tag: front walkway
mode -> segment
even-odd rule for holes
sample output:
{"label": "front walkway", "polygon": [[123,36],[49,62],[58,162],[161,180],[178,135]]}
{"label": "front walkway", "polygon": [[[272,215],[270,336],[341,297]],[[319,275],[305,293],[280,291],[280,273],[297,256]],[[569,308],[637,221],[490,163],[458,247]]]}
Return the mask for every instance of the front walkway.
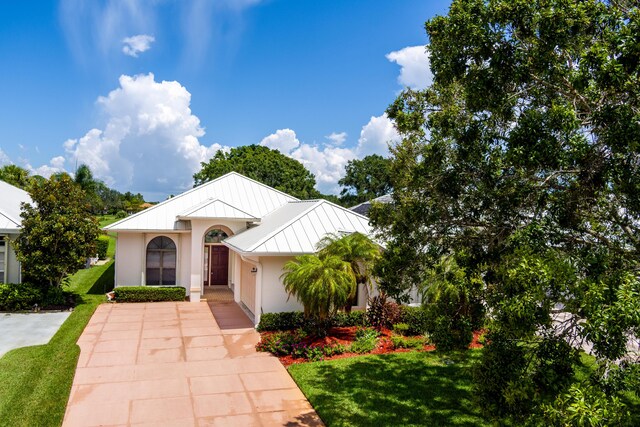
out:
{"label": "front walkway", "polygon": [[283,367],[275,357],[254,351],[259,336],[246,320],[237,317],[241,310],[228,304],[211,305],[220,321],[216,322],[207,303],[149,303],[145,304],[104,304],[98,307],[78,342],[81,351],[63,426],[223,426],[291,426],[322,425],[314,410]]}

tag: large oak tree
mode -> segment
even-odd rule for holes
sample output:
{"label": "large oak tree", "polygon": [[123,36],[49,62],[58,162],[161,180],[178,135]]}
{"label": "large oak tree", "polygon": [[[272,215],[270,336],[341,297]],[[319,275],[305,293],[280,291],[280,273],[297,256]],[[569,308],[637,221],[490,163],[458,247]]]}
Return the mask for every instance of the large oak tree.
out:
{"label": "large oak tree", "polygon": [[[634,1],[562,0],[454,0],[447,16],[435,17],[426,23],[434,85],[423,91],[405,90],[387,110],[404,139],[392,149],[393,204],[374,207],[372,219],[388,239],[385,260],[379,269],[389,293],[402,297],[410,285],[422,283],[442,256],[455,256],[469,274],[483,277],[485,301],[491,312],[489,339],[477,377],[477,393],[488,413],[525,418],[536,412],[547,416],[585,413],[565,408],[582,391],[594,385],[604,400],[588,407],[595,425],[616,422],[606,416],[625,415],[616,404],[615,393],[629,384],[628,375],[638,370],[625,353],[628,342],[640,336],[640,32],[640,10]],[[597,363],[592,383],[570,388],[577,355],[576,344],[583,339],[592,343]],[[553,308],[564,311],[562,323],[553,319]]]}

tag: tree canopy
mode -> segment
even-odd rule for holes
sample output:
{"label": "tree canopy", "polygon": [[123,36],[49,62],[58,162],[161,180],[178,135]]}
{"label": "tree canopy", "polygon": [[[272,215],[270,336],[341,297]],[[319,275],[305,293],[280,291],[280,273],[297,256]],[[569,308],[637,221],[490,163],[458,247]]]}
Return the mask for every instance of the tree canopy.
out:
{"label": "tree canopy", "polygon": [[84,266],[87,258],[96,254],[95,242],[99,233],[98,222],[89,211],[89,207],[85,202],[85,195],[77,184],[67,175],[61,175],[57,179],[53,178],[31,185],[30,194],[34,204],[23,203],[22,208],[22,230],[14,244],[18,259],[23,264],[24,280],[45,287],[58,287],[66,277]]}
{"label": "tree canopy", "polygon": [[344,188],[341,191],[341,200],[346,205],[353,205],[367,201],[381,196],[390,193],[392,189],[391,180],[390,159],[374,154],[360,159],[349,160],[345,168],[345,176],[339,180],[339,184]]}
{"label": "tree canopy", "polygon": [[232,148],[227,152],[220,150],[207,162],[202,164],[202,169],[194,175],[195,185],[199,185],[217,178],[230,172],[234,171],[298,198],[307,199],[319,197],[320,193],[314,188],[316,183],[315,178],[300,162],[267,147],[256,145],[250,145]]}
{"label": "tree canopy", "polygon": [[[448,14],[426,21],[433,85],[422,91],[405,90],[387,110],[403,139],[392,150],[393,203],[372,208],[372,220],[388,239],[386,255],[378,270],[391,294],[401,299],[411,285],[424,282],[442,257],[454,255],[468,276],[483,278],[482,296],[491,311],[489,339],[478,374],[477,394],[490,414],[525,418],[548,407],[555,409],[593,385],[607,397],[588,410],[615,407],[615,393],[624,388],[622,379],[635,369],[618,361],[625,357],[627,343],[640,335],[640,278],[640,42],[640,12],[636,2],[587,0],[454,0]],[[569,387],[579,341],[590,340],[598,367],[587,386]],[[560,307],[567,319],[560,325],[553,317],[552,309]]]}
{"label": "tree canopy", "polygon": [[32,181],[28,170],[16,165],[10,164],[11,165],[6,165],[0,168],[0,180],[4,181],[16,187],[20,188],[27,191]]}

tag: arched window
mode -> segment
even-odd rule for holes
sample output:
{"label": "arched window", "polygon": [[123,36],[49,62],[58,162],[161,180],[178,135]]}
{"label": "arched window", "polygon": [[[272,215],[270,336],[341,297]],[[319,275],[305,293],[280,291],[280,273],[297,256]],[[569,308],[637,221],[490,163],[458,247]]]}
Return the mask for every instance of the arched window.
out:
{"label": "arched window", "polygon": [[214,228],[209,231],[205,236],[205,243],[220,243],[225,240],[228,236],[226,232],[220,229],[216,229]]}
{"label": "arched window", "polygon": [[146,257],[146,285],[176,285],[176,244],[169,238],[162,235],[151,240],[147,246]]}

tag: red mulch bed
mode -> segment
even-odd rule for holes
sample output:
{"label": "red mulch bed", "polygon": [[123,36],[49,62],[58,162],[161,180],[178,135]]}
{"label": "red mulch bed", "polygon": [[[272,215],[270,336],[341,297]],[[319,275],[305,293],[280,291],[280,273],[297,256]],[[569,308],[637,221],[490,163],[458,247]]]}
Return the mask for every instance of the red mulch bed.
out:
{"label": "red mulch bed", "polygon": [[[351,344],[355,339],[355,333],[358,327],[335,327],[330,329],[326,338],[306,338],[302,343],[312,346],[341,344],[347,346]],[[329,357],[325,357],[324,360],[330,360],[374,354],[401,353],[405,352],[416,351],[411,349],[394,349],[390,338],[392,334],[390,330],[383,328],[380,332],[380,338],[375,349],[369,353],[362,354],[356,353],[345,353]],[[303,358],[294,358],[291,356],[280,356],[279,359],[285,367],[298,363],[304,363],[308,361]],[[479,339],[486,331],[484,330],[474,332],[473,341],[468,348],[475,349],[484,347],[479,343]],[[425,345],[421,351],[431,351],[435,350],[435,346],[431,345]],[[265,335],[270,334],[270,332],[265,332],[260,335]]]}

